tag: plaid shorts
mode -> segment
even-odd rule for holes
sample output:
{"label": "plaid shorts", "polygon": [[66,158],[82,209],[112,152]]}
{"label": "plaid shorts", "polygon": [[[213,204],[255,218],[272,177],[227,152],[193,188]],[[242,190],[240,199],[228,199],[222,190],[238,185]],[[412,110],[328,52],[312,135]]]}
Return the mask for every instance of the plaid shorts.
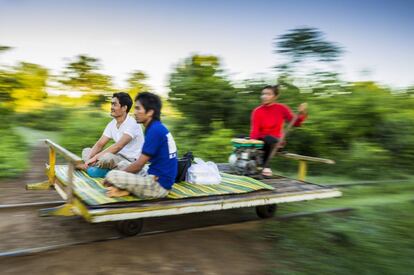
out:
{"label": "plaid shorts", "polygon": [[106,176],[106,181],[121,189],[124,189],[138,197],[143,198],[162,198],[167,196],[169,191],[163,188],[160,184],[156,179],[155,175],[149,175],[143,176],[135,174],[117,170],[111,170]]}

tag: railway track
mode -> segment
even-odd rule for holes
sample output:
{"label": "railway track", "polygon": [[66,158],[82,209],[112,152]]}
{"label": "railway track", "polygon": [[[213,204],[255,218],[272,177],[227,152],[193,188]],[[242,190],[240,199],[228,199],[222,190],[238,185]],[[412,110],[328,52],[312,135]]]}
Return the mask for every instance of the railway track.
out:
{"label": "railway track", "polygon": [[4,204],[0,205],[0,211],[3,210],[21,208],[30,208],[51,206],[55,206],[60,205],[65,203],[65,201],[61,200],[57,200],[53,201],[35,202],[28,203],[8,204]]}
{"label": "railway track", "polygon": [[[79,241],[69,242],[61,244],[44,246],[25,248],[6,251],[0,251],[0,258],[9,257],[24,256],[36,254],[60,249],[73,246],[77,246],[122,239],[128,238],[120,235],[115,235],[110,237],[85,241]],[[208,225],[196,226],[189,226],[189,227],[167,230],[161,230],[145,232],[133,237],[138,238],[143,237],[170,233],[190,230],[205,229],[221,226],[227,226],[243,224],[251,224],[260,223],[264,220],[255,218],[253,219],[246,219],[231,223],[217,223]],[[331,208],[329,209],[325,209],[309,212],[300,212],[288,214],[268,219],[267,220],[285,221],[298,218],[313,216],[324,214],[333,214],[346,213],[355,209],[351,208]],[[34,207],[40,205],[35,205]]]}
{"label": "railway track", "polygon": [[[26,248],[4,251],[0,251],[0,257],[8,257],[30,255],[43,252],[60,249],[71,246],[82,245],[121,239],[126,237],[116,234],[114,229],[114,236],[92,240],[84,241],[73,241],[61,244]],[[214,227],[250,223],[260,223],[262,219],[252,218],[230,223],[217,223],[199,226],[189,226],[182,228],[168,230],[161,230],[144,232],[135,237],[142,237],[160,234],[166,234],[181,231],[201,229]],[[28,203],[6,204],[0,204],[0,213],[10,210],[10,211],[33,209],[56,206],[66,202],[62,200],[52,200],[54,201],[32,202]],[[311,212],[303,212],[293,213],[275,217],[271,219],[283,222],[287,220],[310,216],[314,216],[324,214],[336,214],[349,212],[355,209],[347,207],[345,208],[337,208],[323,209]],[[368,181],[346,182],[326,185],[328,186],[340,188],[350,188],[355,186],[368,185],[386,185],[390,184],[412,182],[412,180],[384,180],[380,181]]]}

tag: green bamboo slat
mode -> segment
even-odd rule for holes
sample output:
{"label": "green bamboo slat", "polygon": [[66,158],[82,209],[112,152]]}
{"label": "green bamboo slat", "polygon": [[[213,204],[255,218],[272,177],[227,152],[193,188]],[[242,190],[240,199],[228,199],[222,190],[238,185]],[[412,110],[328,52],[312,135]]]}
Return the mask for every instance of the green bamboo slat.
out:
{"label": "green bamboo slat", "polygon": [[[222,177],[222,183],[213,185],[192,184],[187,182],[183,182],[174,184],[172,189],[167,197],[169,199],[178,199],[216,195],[239,194],[261,190],[273,190],[273,187],[264,183],[249,177],[221,173]],[[133,202],[145,200],[134,196],[127,196],[119,198],[110,198],[106,196],[106,190],[102,183],[104,178],[92,178],[83,171],[76,170],[73,179],[73,190],[75,195],[88,205],[99,205],[120,202]],[[67,172],[69,168],[65,165],[57,165],[55,170],[56,172],[56,176],[63,185],[67,184],[68,178]]]}

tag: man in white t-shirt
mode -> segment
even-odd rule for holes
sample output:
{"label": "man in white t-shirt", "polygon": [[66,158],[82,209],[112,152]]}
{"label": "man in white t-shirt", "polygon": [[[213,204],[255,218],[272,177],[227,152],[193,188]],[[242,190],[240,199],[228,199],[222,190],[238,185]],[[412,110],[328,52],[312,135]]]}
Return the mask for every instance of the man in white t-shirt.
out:
{"label": "man in white t-shirt", "polygon": [[[128,113],[132,106],[132,98],[126,93],[121,92],[117,93],[114,93],[111,102],[111,115],[114,119],[107,125],[102,135],[92,148],[85,148],[82,152],[82,158],[85,163],[76,168],[87,170],[88,166],[97,166],[103,168],[116,169],[123,169],[140,157],[142,148],[144,141],[144,137],[141,125],[136,122],[136,120],[129,116]],[[111,139],[114,140],[114,144],[103,150],[104,147]]]}

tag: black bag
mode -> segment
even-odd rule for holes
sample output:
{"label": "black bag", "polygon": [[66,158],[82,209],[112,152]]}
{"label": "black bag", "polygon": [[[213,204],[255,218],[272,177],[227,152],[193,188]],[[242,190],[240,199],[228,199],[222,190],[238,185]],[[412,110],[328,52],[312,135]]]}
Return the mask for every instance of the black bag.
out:
{"label": "black bag", "polygon": [[180,182],[185,181],[186,175],[188,170],[191,165],[194,158],[192,152],[187,152],[182,158],[178,159],[178,168],[177,175],[175,181],[175,183],[179,183]]}

